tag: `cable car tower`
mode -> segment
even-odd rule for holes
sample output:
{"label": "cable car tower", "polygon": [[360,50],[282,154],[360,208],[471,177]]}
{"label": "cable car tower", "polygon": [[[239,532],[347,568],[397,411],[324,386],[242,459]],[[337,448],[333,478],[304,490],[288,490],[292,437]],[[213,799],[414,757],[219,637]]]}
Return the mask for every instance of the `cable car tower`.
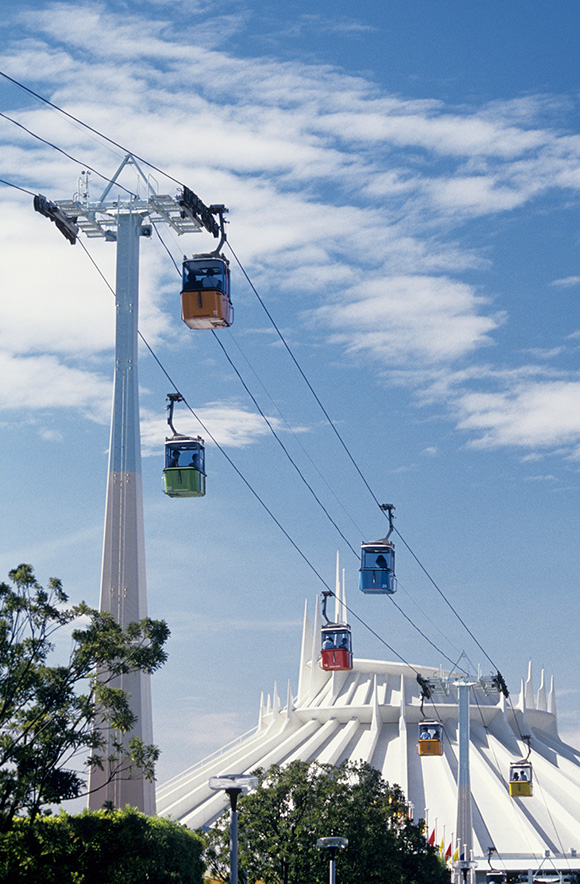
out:
{"label": "cable car tower", "polygon": [[[466,884],[467,880],[474,881],[474,877],[470,874],[475,865],[471,860],[473,845],[472,801],[471,791],[469,754],[470,750],[470,689],[478,687],[487,695],[493,693],[502,693],[507,697],[509,693],[503,676],[498,672],[492,676],[471,676],[466,673],[460,676],[452,674],[443,678],[425,678],[417,674],[417,680],[421,689],[422,707],[424,699],[430,699],[435,692],[449,694],[450,685],[457,687],[458,705],[458,761],[456,838],[459,858],[454,864],[453,869],[454,875],[452,879],[456,884]],[[419,754],[430,754],[439,755],[441,752],[421,752],[421,743],[436,742],[419,737]],[[441,726],[441,722],[423,722],[430,725],[437,724]],[[465,655],[461,654],[458,664]]]}
{"label": "cable car tower", "polygon": [[[35,200],[35,209],[51,219],[73,245],[80,230],[89,238],[101,237],[116,244],[116,334],[114,384],[100,597],[100,610],[110,612],[122,627],[147,616],[144,533],[137,365],[138,347],[139,250],[141,237],[151,237],[153,222],[169,224],[177,234],[199,232],[203,227],[217,238],[221,233],[213,215],[226,211],[223,206],[207,207],[185,186],[179,198],[158,194],[132,155],[128,153],[96,203],[89,198],[88,173],[82,173],[80,192],[73,200],[48,201],[40,195]],[[128,804],[148,814],[155,813],[155,786],[140,774],[130,778],[115,775],[105,759],[104,769],[91,768],[89,809],[100,809],[107,800],[119,809]],[[131,708],[137,718],[137,725],[125,740],[138,735],[146,744],[153,741],[150,678],[145,673],[122,675],[116,684],[128,693]],[[131,166],[147,189],[143,198],[125,189],[119,182],[120,174]],[[111,748],[104,756],[112,755],[113,734],[108,738]]]}

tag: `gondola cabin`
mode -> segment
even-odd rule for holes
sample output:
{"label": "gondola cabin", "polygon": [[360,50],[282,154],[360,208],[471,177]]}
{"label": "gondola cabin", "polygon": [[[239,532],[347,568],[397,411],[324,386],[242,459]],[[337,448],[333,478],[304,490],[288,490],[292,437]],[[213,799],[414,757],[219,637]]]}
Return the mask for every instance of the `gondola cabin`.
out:
{"label": "gondola cabin", "polygon": [[177,435],[165,440],[165,467],[163,471],[163,490],[169,497],[200,497],[206,494],[205,453],[203,439]]}
{"label": "gondola cabin", "polygon": [[492,870],[486,873],[486,884],[503,884],[507,880],[504,872]]}
{"label": "gondola cabin", "polygon": [[233,322],[233,309],[230,297],[230,273],[229,264],[225,258],[212,255],[208,256],[200,256],[184,260],[182,271],[182,319],[190,329],[212,329],[231,326]]}
{"label": "gondola cabin", "polygon": [[388,539],[374,542],[363,543],[361,547],[361,561],[359,585],[361,592],[369,594],[393,594],[396,590],[396,581],[394,569],[395,563],[395,553],[394,546]]}
{"label": "gondola cabin", "polygon": [[424,756],[441,756],[443,753],[443,748],[442,739],[443,727],[442,722],[425,720],[419,723],[419,733],[417,746],[419,755]]}
{"label": "gondola cabin", "polygon": [[348,671],[353,669],[353,663],[351,631],[349,624],[334,624],[330,623],[322,627],[321,634],[321,667],[327,671]]}
{"label": "gondola cabin", "polygon": [[531,797],[533,793],[533,778],[532,763],[524,761],[515,762],[510,765],[509,784],[510,797]]}

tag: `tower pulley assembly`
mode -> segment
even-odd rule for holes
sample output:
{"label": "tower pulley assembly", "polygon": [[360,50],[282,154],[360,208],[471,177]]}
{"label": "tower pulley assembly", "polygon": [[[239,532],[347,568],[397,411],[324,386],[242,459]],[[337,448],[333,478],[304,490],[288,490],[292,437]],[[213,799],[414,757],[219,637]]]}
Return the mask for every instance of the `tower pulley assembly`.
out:
{"label": "tower pulley assembly", "polygon": [[[196,255],[189,259],[184,255],[182,270],[182,287],[181,296],[183,321],[190,329],[214,329],[232,326],[233,320],[233,308],[230,296],[230,272],[229,263],[221,251],[226,240],[224,215],[228,212],[224,205],[212,205],[207,210],[214,224],[207,228],[220,238],[216,249],[209,253]],[[219,217],[219,225],[215,220],[214,215]]]}

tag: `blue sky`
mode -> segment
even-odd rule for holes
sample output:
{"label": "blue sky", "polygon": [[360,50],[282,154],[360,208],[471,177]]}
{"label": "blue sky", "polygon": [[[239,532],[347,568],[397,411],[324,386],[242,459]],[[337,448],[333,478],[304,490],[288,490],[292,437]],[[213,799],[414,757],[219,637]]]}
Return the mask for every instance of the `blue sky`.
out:
{"label": "blue sky", "polygon": [[[576,673],[580,435],[578,206],[580,190],[579,73],[576,42],[580,13],[577,2],[395,2],[329,3],[161,2],[7,3],[0,55],[0,69],[193,189],[206,202],[229,206],[229,241],[378,499],[396,504],[397,529],[516,692],[531,658],[537,684],[542,666],[555,677],[561,732],[572,740],[580,719]],[[167,381],[145,349],[139,358],[149,610],[172,628],[168,663],[153,683],[155,737],[163,752],[158,775],[162,781],[256,724],[260,694],[296,681],[304,600],[312,609],[322,585],[215,446],[207,444],[207,496],[202,500],[172,501],[160,493]],[[34,564],[40,581],[59,575],[72,599],[98,604],[112,382],[113,297],[82,248],[69,245],[19,190],[3,186],[0,219],[0,425],[4,498],[2,574],[22,561]],[[398,604],[433,644],[425,640],[387,598],[364,597],[357,591],[358,563],[350,547],[385,534],[385,522],[237,266],[233,267],[234,326],[219,339],[349,543],[344,542],[285,457],[211,334],[187,330],[180,319],[179,276],[157,237],[141,244],[141,330],[171,376],[248,481],[319,572],[333,584],[336,549],[340,551],[350,607],[409,663],[445,664],[465,650],[474,665],[491,666],[399,540],[397,544]],[[0,178],[52,199],[71,198],[84,163],[112,176],[125,154],[2,78],[1,111],[80,160],[76,163],[0,118]],[[175,260],[211,246],[206,234],[180,238],[159,230]],[[363,626],[354,625],[354,656],[381,658],[392,656]],[[114,282],[114,245],[83,241],[107,280]],[[185,412],[174,420],[181,432],[201,432]],[[154,171],[158,191],[175,194],[175,182]],[[105,185],[93,174],[90,192],[98,196]]]}

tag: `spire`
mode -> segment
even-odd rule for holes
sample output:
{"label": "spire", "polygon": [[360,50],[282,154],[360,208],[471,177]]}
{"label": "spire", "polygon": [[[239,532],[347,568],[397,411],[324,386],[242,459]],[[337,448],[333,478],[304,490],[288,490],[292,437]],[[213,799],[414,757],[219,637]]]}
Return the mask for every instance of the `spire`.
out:
{"label": "spire", "polygon": [[535,707],[532,674],[532,661],[530,660],[529,662],[527,679],[525,685],[525,706],[532,709]]}
{"label": "spire", "polygon": [[545,681],[545,672],[542,667],[541,674],[541,680],[537,695],[536,708],[541,711],[547,711],[547,703]]}
{"label": "spire", "polygon": [[556,701],[554,682],[554,678],[553,673],[551,677],[550,690],[548,696],[548,701],[547,708],[548,712],[552,714],[556,717],[557,716]]}
{"label": "spire", "polygon": [[308,613],[308,603],[306,599],[305,603],[301,649],[299,673],[298,693],[297,698],[299,703],[303,700],[308,692],[309,676],[309,672],[308,665],[312,659],[313,653],[313,628]]}

